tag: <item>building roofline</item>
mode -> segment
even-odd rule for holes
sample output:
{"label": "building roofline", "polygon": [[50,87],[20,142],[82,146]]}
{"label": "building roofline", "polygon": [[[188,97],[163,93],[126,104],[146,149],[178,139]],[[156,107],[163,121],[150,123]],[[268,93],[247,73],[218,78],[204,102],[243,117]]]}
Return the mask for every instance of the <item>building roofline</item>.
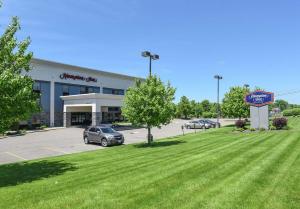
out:
{"label": "building roofline", "polygon": [[32,58],[31,61],[31,63],[39,63],[44,64],[53,65],[70,68],[73,69],[83,70],[93,72],[102,74],[117,77],[126,78],[132,80],[138,79],[143,80],[145,80],[145,78],[138,77],[132,76],[127,75],[123,74],[116,73],[105,71],[95,69],[84,67],[68,64],[58,62],[54,61],[47,60],[38,58]]}

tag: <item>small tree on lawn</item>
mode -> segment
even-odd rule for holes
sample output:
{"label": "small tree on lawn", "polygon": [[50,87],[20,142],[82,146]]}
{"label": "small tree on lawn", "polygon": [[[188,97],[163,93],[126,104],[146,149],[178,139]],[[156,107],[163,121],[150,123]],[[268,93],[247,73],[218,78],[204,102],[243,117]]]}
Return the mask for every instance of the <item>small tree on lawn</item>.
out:
{"label": "small tree on lawn", "polygon": [[192,108],[189,100],[186,96],[182,96],[179,103],[178,104],[177,109],[178,107],[178,111],[182,117],[182,114],[186,120],[188,117],[192,112]]}
{"label": "small tree on lawn", "polygon": [[173,119],[175,112],[175,106],[173,102],[174,98],[175,90],[169,83],[166,85],[156,76],[149,76],[144,83],[137,79],[135,86],[128,89],[126,93],[124,101],[124,105],[122,108],[122,113],[132,124],[137,125],[145,125],[148,130],[148,144],[152,143],[151,142],[151,127],[160,127],[169,123]]}
{"label": "small tree on lawn", "polygon": [[238,86],[236,87],[231,87],[229,92],[225,94],[225,96],[223,100],[222,108],[222,112],[224,116],[238,118],[240,119],[244,117],[249,117],[250,113],[250,109],[249,105],[245,103],[244,99],[245,95],[249,93],[249,89],[244,87],[240,87]]}
{"label": "small tree on lawn", "polygon": [[37,102],[39,95],[33,92],[33,80],[28,76],[21,75],[22,69],[27,73],[30,69],[30,61],[32,57],[32,53],[28,53],[26,52],[30,42],[29,38],[25,39],[24,41],[18,42],[15,36],[20,27],[17,17],[13,17],[11,23],[0,37],[0,133],[4,133],[13,124],[21,120],[25,120],[33,113],[39,110]]}

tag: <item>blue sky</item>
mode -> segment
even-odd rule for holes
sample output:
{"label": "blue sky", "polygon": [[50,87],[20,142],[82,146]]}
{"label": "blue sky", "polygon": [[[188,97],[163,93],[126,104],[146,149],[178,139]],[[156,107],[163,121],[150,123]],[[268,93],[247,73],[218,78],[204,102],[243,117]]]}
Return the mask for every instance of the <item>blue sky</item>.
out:
{"label": "blue sky", "polygon": [[[19,16],[21,21],[22,29],[17,36],[21,39],[29,35],[33,41],[30,47],[36,57],[66,63],[137,76],[145,77],[148,72],[148,61],[140,56],[141,51],[149,50],[160,55],[161,59],[153,63],[153,72],[160,75],[164,82],[168,80],[177,88],[176,101],[182,94],[198,101],[205,99],[216,101],[216,81],[212,78],[216,74],[221,74],[224,78],[221,83],[221,97],[231,86],[248,84],[252,87],[257,86],[276,93],[283,93],[300,90],[300,1],[296,0],[195,0],[176,1],[111,0],[3,0],[3,6],[0,10],[0,33],[8,25],[11,16]],[[285,99],[292,103],[300,103],[300,93],[277,97],[277,99]]]}

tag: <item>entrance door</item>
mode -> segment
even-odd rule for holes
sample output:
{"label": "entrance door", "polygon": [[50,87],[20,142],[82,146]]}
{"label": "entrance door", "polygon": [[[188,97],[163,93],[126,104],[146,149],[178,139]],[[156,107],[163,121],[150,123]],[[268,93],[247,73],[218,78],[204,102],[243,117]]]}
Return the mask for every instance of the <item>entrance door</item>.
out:
{"label": "entrance door", "polygon": [[71,112],[71,125],[74,126],[86,126],[91,125],[92,119],[91,121],[92,117],[92,116],[91,112]]}

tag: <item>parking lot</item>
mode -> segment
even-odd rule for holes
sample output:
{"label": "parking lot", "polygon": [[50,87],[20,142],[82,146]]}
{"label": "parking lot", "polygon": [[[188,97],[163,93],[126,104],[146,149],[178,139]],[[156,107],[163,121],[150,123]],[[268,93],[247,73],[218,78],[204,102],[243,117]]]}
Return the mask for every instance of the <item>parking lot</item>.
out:
{"label": "parking lot", "polygon": [[[28,133],[28,134],[21,136],[17,136],[0,139],[0,164],[9,163],[46,157],[55,156],[74,153],[92,150],[103,149],[101,146],[94,144],[84,144],[82,138],[83,128],[60,128],[58,129],[41,132]],[[170,124],[161,128],[162,129],[153,128],[152,132],[155,139],[165,138],[182,134],[181,126],[187,121],[183,120],[175,120]],[[125,140],[125,144],[129,144],[141,142],[146,142],[147,129],[141,128],[139,129],[124,130],[119,132],[124,133]],[[222,120],[220,124],[225,125],[233,122]],[[193,130],[185,130],[185,133],[195,132]]]}

